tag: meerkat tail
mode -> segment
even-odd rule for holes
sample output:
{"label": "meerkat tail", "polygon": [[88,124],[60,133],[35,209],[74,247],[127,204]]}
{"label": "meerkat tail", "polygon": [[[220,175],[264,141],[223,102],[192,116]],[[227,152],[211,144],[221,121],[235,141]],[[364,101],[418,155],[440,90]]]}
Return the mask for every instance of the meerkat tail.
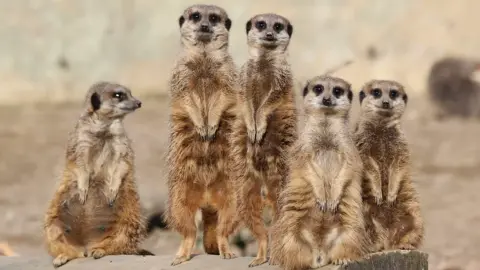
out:
{"label": "meerkat tail", "polygon": [[204,223],[203,226],[203,243],[206,254],[210,254],[219,255],[219,248],[217,240],[217,229],[218,215],[217,211],[209,209],[202,209],[202,218]]}
{"label": "meerkat tail", "polygon": [[138,254],[136,255],[145,256],[155,256],[155,254],[145,249],[140,249],[139,251],[138,249]]}

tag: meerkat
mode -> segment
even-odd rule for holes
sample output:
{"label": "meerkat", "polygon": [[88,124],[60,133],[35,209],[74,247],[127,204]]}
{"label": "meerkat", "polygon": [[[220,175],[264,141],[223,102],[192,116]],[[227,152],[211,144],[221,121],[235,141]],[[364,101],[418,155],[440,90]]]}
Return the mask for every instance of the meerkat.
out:
{"label": "meerkat", "polygon": [[369,251],[364,219],[362,213],[361,180],[362,163],[349,129],[349,114],[353,95],[350,83],[340,78],[322,75],[309,80],[303,90],[303,103],[305,110],[305,125],[291,152],[289,162],[289,177],[284,189],[282,189],[279,202],[281,209],[279,218],[272,228],[272,238],[270,264],[280,264],[285,270],[318,268],[329,263],[342,264],[361,259]]}
{"label": "meerkat", "polygon": [[447,57],[439,60],[434,63],[431,68],[428,77],[428,93],[432,102],[436,108],[435,117],[441,119],[454,116],[465,117],[475,117],[480,118],[480,108],[478,104],[480,100],[480,84],[471,77],[474,72],[480,70],[480,61],[477,59],[468,59],[456,57]]}
{"label": "meerkat", "polygon": [[169,194],[165,216],[168,226],[181,234],[183,238],[172,265],[177,265],[190,259],[195,243],[197,229],[194,216],[200,208],[203,220],[203,245],[206,253],[219,255],[226,260],[237,256],[230,249],[228,238],[235,231],[236,199],[234,189],[228,170],[230,148],[227,134],[231,133],[234,116],[235,91],[237,72],[233,60],[228,51],[229,33],[232,23],[224,9],[214,5],[194,5],[187,8],[179,19],[181,36],[182,52],[174,68],[170,83],[171,98],[170,127],[170,141],[168,159],[169,170],[168,181]]}
{"label": "meerkat", "polygon": [[421,214],[418,195],[412,183],[410,172],[410,153],[408,144],[400,126],[400,121],[408,101],[408,96],[403,85],[396,81],[382,80],[371,80],[364,85],[359,95],[361,110],[360,117],[356,127],[354,139],[358,148],[364,165],[362,182],[364,209],[367,232],[372,240],[375,251],[386,249],[417,249],[423,243],[424,226]]}
{"label": "meerkat", "polygon": [[[263,209],[267,204],[272,206],[274,218],[277,212],[277,199],[280,188],[287,172],[286,153],[296,138],[296,113],[293,89],[293,81],[291,69],[287,59],[287,50],[293,31],[293,27],[289,20],[277,14],[260,14],[251,18],[246,24],[247,41],[250,56],[247,62],[241,68],[239,79],[239,90],[237,94],[237,115],[232,134],[232,159],[237,188],[237,196],[239,200],[239,217],[254,236],[258,243],[258,250],[256,258],[249,264],[250,268],[267,262],[268,234],[261,214]],[[262,200],[262,188],[266,199]]]}
{"label": "meerkat", "polygon": [[87,256],[97,259],[107,255],[120,254],[141,254],[145,252],[138,248],[146,233],[145,222],[140,210],[139,198],[134,177],[134,154],[131,143],[124,130],[123,121],[124,117],[141,107],[141,102],[133,96],[128,88],[119,84],[107,82],[97,82],[90,87],[85,102],[85,107],[74,129],[70,134],[66,154],[66,162],[59,187],[50,203],[46,214],[44,228],[48,253],[54,257],[53,266],[58,267],[73,259]]}

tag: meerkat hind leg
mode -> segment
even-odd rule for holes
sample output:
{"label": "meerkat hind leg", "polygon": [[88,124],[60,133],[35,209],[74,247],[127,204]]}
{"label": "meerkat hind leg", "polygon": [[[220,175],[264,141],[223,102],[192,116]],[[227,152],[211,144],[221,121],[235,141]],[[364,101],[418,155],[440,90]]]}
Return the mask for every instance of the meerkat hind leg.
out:
{"label": "meerkat hind leg", "polygon": [[[231,250],[229,243],[228,238],[233,232],[235,230],[237,217],[235,217],[236,213],[235,209],[236,204],[231,199],[235,195],[228,193],[219,200],[218,206],[217,240],[219,251],[221,258],[226,259],[231,259],[237,257]],[[216,194],[220,194],[219,192]]]}
{"label": "meerkat hind leg", "polygon": [[261,187],[260,180],[255,177],[252,172],[248,172],[248,174],[241,192],[242,192],[241,196],[244,201],[241,206],[240,213],[243,214],[246,227],[250,230],[258,242],[258,249],[256,258],[249,264],[249,267],[257,266],[268,262],[267,258],[268,236],[262,216],[262,212],[263,204],[261,196]]}
{"label": "meerkat hind leg", "polygon": [[81,258],[85,257],[85,251],[79,249],[66,243],[65,242],[65,238],[61,229],[57,225],[53,224],[47,228],[46,233],[48,244],[48,248],[51,254],[56,254],[56,258],[52,261],[55,268],[59,267],[76,258]]}

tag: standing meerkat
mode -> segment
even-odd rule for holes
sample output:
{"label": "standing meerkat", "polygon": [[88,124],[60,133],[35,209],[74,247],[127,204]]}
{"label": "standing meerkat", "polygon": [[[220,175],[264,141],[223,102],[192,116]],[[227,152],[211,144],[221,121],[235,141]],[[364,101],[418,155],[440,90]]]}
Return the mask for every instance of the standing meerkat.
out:
{"label": "standing meerkat", "polygon": [[242,67],[239,79],[238,106],[237,116],[232,135],[232,157],[239,201],[239,217],[254,236],[258,242],[258,252],[256,258],[249,264],[250,268],[267,262],[268,233],[261,215],[264,204],[262,197],[262,188],[265,192],[266,198],[265,203],[272,205],[275,219],[277,212],[277,199],[279,191],[287,173],[286,153],[296,138],[296,114],[293,89],[293,80],[289,63],[287,61],[287,50],[293,30],[291,23],[284,17],[274,14],[261,14],[255,16],[248,21],[246,27],[250,58]]}
{"label": "standing meerkat", "polygon": [[169,196],[165,215],[168,225],[182,235],[183,239],[172,265],[177,265],[190,259],[195,243],[197,227],[195,221],[195,214],[199,208],[202,212],[204,229],[203,244],[207,254],[218,254],[225,259],[235,258],[229,246],[228,238],[235,230],[236,201],[231,178],[227,175],[229,144],[227,136],[231,131],[231,127],[234,116],[235,93],[236,69],[228,50],[229,29],[232,23],[224,9],[213,5],[192,5],[185,10],[179,21],[183,51],[174,68],[170,83],[171,95],[170,140],[168,160],[169,168],[168,180]]}
{"label": "standing meerkat", "polygon": [[286,270],[318,268],[329,263],[342,264],[359,259],[368,252],[368,241],[366,236],[364,219],[362,213],[361,182],[362,163],[348,127],[350,109],[353,95],[350,84],[342,79],[329,76],[318,76],[309,81],[303,91],[305,114],[305,126],[291,152],[289,164],[290,168],[289,179],[281,193],[279,202],[281,209],[279,218],[272,228],[272,240],[270,264],[279,264]]}
{"label": "standing meerkat", "polygon": [[418,196],[411,180],[410,171],[410,153],[408,144],[400,126],[400,120],[405,110],[408,98],[403,85],[395,81],[383,80],[371,80],[364,85],[359,95],[361,106],[361,113],[356,129],[354,138],[364,164],[363,181],[362,185],[365,217],[369,236],[372,240],[376,251],[384,249],[415,249],[419,247],[423,240],[424,229],[420,209]]}
{"label": "standing meerkat", "polygon": [[121,254],[139,254],[144,253],[137,247],[146,235],[145,221],[142,215],[134,175],[134,154],[131,143],[124,130],[123,120],[126,115],[141,107],[141,102],[133,96],[128,88],[118,84],[106,82],[98,82],[90,87],[85,102],[85,108],[69,138],[66,154],[66,162],[60,185],[51,201],[46,215],[44,227],[48,252],[54,257],[53,266],[58,267],[73,259],[88,256],[97,259],[106,255]]}

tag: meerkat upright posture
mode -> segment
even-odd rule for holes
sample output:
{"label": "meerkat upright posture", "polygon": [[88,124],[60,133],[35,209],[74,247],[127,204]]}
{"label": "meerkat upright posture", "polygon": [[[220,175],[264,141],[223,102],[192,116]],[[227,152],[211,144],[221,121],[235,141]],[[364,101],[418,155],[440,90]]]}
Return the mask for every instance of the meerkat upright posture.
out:
{"label": "meerkat upright posture", "polygon": [[98,82],[89,89],[85,103],[85,108],[69,138],[66,156],[66,162],[60,185],[49,205],[45,221],[45,233],[48,252],[55,257],[53,264],[58,267],[75,258],[89,256],[96,258],[116,254],[141,254],[138,246],[146,235],[145,220],[141,214],[139,198],[134,177],[134,153],[129,139],[124,131],[123,120],[126,115],[141,107],[141,102],[133,96],[128,88],[114,83]]}
{"label": "meerkat upright posture", "polygon": [[275,218],[277,211],[277,199],[279,191],[287,172],[286,158],[288,149],[293,143],[296,137],[296,113],[294,101],[293,82],[290,66],[286,59],[288,46],[293,30],[291,23],[284,17],[274,14],[260,14],[250,19],[246,25],[250,58],[242,67],[239,80],[238,109],[236,121],[232,135],[232,159],[234,163],[233,170],[236,175],[237,193],[239,200],[239,217],[255,237],[259,245],[257,256],[250,264],[250,268],[267,262],[268,233],[261,215],[264,206],[262,198],[262,189],[266,192],[266,202],[272,205]]}
{"label": "meerkat upright posture", "polygon": [[170,82],[171,90],[170,144],[168,161],[170,170],[168,176],[169,198],[165,215],[168,225],[182,235],[183,239],[172,265],[176,265],[189,260],[195,244],[196,232],[195,213],[201,208],[204,225],[203,245],[207,254],[218,254],[226,260],[235,257],[229,246],[228,238],[235,230],[236,201],[231,178],[228,173],[228,154],[230,149],[227,135],[231,132],[232,123],[234,116],[233,107],[235,100],[236,69],[228,50],[229,29],[232,23],[224,9],[213,5],[194,5],[187,8],[179,20],[183,50],[181,57],[177,62]]}
{"label": "meerkat upright posture", "polygon": [[411,181],[410,172],[410,156],[408,144],[399,124],[400,119],[405,110],[408,98],[403,85],[395,81],[379,80],[372,80],[365,84],[359,95],[361,106],[361,115],[355,131],[355,140],[364,164],[363,183],[363,193],[364,209],[368,233],[373,242],[375,251],[386,249],[414,249],[419,247],[423,240],[424,229],[420,209],[418,196]]}
{"label": "meerkat upright posture", "polygon": [[361,183],[361,174],[362,164],[348,126],[349,113],[353,94],[349,83],[342,79],[329,76],[318,76],[309,81],[303,91],[305,114],[305,126],[293,148],[289,163],[290,167],[289,178],[280,196],[281,211],[279,218],[272,228],[272,240],[270,264],[279,264],[286,270],[316,268],[329,263],[340,264],[359,259],[368,252],[368,242],[366,237],[364,220],[362,214]]}

